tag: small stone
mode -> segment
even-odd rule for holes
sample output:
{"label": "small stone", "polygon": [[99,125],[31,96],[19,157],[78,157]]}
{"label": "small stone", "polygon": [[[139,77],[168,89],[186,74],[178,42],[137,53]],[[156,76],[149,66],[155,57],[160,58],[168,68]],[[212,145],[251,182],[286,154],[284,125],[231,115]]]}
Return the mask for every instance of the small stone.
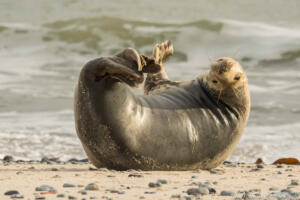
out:
{"label": "small stone", "polygon": [[160,187],[162,185],[159,183],[150,182],[148,185],[150,188]]}
{"label": "small stone", "polygon": [[47,198],[43,196],[37,196],[36,195],[35,200],[45,200]]}
{"label": "small stone", "polygon": [[278,171],[277,174],[282,174],[282,172],[280,171]]}
{"label": "small stone", "polygon": [[68,183],[64,183],[63,186],[65,188],[77,187],[76,186],[76,185]]}
{"label": "small stone", "polygon": [[213,188],[209,188],[209,194],[216,194],[216,190]]}
{"label": "small stone", "polygon": [[226,172],[224,170],[218,169],[212,169],[208,171],[212,174],[222,175]]}
{"label": "small stone", "polygon": [[275,166],[278,168],[283,168],[283,165],[279,164]]}
{"label": "small stone", "polygon": [[118,194],[123,195],[121,194],[125,194],[125,191],[119,191]]}
{"label": "small stone", "polygon": [[163,184],[167,184],[168,183],[167,180],[163,179],[159,179],[158,178],[157,183]]}
{"label": "small stone", "polygon": [[51,171],[58,171],[58,169],[56,168],[51,168]]}
{"label": "small stone", "polygon": [[220,195],[223,196],[235,196],[235,193],[232,191],[224,190],[222,191],[221,191]]}
{"label": "small stone", "polygon": [[66,196],[63,194],[57,194],[57,196],[55,197],[60,198],[64,198]]}
{"label": "small stone", "polygon": [[4,195],[9,195],[7,196],[18,194],[20,193],[16,190],[10,190],[6,192],[5,191]]}
{"label": "small stone", "polygon": [[200,194],[200,189],[198,188],[190,188],[187,190],[187,194],[189,195],[193,195],[196,196]]}
{"label": "small stone", "polygon": [[199,187],[199,191],[201,195],[208,195],[210,193],[208,188],[206,187]]}
{"label": "small stone", "polygon": [[190,177],[193,179],[197,178],[197,176],[194,176],[194,175]]}
{"label": "small stone", "polygon": [[16,173],[17,175],[22,174],[24,173],[21,171],[17,171]]}
{"label": "small stone", "polygon": [[81,190],[77,193],[80,193],[82,195],[87,195],[87,192],[85,190]]}
{"label": "small stone", "polygon": [[19,194],[16,194],[9,196],[13,199],[23,199],[24,197],[24,196]]}
{"label": "small stone", "polygon": [[106,177],[113,178],[116,176],[114,175],[109,175]]}
{"label": "small stone", "polygon": [[75,197],[70,195],[69,194],[68,199],[73,200],[78,199]]}
{"label": "small stone", "polygon": [[6,162],[12,162],[14,160],[12,156],[6,155],[5,157],[4,155],[3,161]]}
{"label": "small stone", "polygon": [[213,184],[216,185],[219,183],[216,181],[214,181]]}
{"label": "small stone", "polygon": [[44,191],[51,192],[56,191],[52,186],[46,185],[42,185],[40,186],[35,188],[35,191]]}
{"label": "small stone", "polygon": [[144,176],[140,174],[139,174],[129,174],[128,177],[133,177],[140,178]]}
{"label": "small stone", "polygon": [[100,189],[99,188],[98,185],[94,183],[89,183],[91,184],[86,185],[85,190],[95,191]]}
{"label": "small stone", "polygon": [[299,181],[297,180],[291,180],[291,185],[299,185]]}
{"label": "small stone", "polygon": [[184,196],[183,198],[186,200],[191,200],[193,199],[189,196]]}

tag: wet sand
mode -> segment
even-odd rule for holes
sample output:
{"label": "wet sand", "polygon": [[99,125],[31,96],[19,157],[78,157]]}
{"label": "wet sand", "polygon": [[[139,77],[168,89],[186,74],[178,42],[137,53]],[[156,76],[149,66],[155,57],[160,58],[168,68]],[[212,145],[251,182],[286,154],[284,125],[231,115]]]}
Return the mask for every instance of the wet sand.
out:
{"label": "wet sand", "polygon": [[[275,165],[235,163],[226,162],[217,168],[211,170],[177,171],[145,171],[133,170],[121,171],[109,170],[105,168],[97,169],[92,165],[87,163],[73,162],[73,164],[69,162],[60,164],[48,162],[48,164],[36,162],[31,163],[27,162],[23,163],[10,162],[0,164],[0,199],[11,199],[15,198],[32,199],[300,199],[300,165]],[[16,194],[6,195],[4,194],[10,191]]]}

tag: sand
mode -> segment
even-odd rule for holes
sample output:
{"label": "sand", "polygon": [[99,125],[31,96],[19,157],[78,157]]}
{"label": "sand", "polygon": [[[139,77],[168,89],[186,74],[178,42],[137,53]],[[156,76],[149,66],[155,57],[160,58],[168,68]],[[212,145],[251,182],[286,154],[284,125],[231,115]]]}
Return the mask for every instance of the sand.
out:
{"label": "sand", "polygon": [[[4,163],[0,164],[0,199],[12,199],[12,196],[3,194],[10,190],[17,190],[24,199],[73,199],[107,199],[242,199],[243,195],[245,199],[281,199],[280,195],[284,199],[300,199],[300,178],[300,165],[263,165],[236,163],[229,163],[223,164],[217,168],[210,171],[205,170],[183,171],[139,171],[135,170],[121,171],[109,170],[104,168],[96,169],[92,164],[70,164],[72,163],[59,164],[25,163],[21,164],[15,163]],[[51,192],[36,191],[37,186],[48,185],[55,189]],[[100,189],[94,191],[84,190],[86,186],[91,183],[95,183]],[[221,192],[225,190],[234,193],[233,196],[221,196]],[[73,184],[74,187],[63,187],[64,183]],[[197,193],[193,195],[188,195],[187,191],[188,191]],[[64,198],[58,198],[57,194],[63,194]],[[86,191],[87,194],[82,194],[78,191]],[[149,187],[151,181],[155,187]],[[155,184],[160,179],[161,184]],[[207,194],[208,189],[210,189],[211,194]],[[204,195],[198,194],[200,190]],[[196,188],[193,190],[188,190],[192,188]]]}

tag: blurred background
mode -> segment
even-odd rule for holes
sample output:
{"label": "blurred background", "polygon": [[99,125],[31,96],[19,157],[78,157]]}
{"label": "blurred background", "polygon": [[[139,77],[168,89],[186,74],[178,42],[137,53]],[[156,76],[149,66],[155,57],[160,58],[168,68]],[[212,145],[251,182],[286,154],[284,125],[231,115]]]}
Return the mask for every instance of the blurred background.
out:
{"label": "blurred background", "polygon": [[248,76],[251,93],[252,107],[249,122],[241,141],[229,159],[230,161],[254,162],[259,156],[269,163],[280,157],[300,157],[300,4],[298,0],[281,1],[277,0],[247,0],[243,1],[227,0],[209,0],[205,1],[187,0],[158,1],[136,0],[92,1],[62,0],[54,2],[50,0],[37,1],[31,0],[12,0],[8,1],[0,0],[0,158],[7,154],[22,159],[39,159],[44,156],[58,157],[62,160],[73,158],[86,158],[76,134],[73,115],[73,92],[81,67],[88,61],[97,57],[112,55],[127,47],[132,47],[144,54],[151,55],[154,44],[169,39],[174,43],[175,56],[165,65],[170,78],[183,81],[195,78],[209,69],[210,61],[222,56],[229,56],[238,60],[245,69]]}

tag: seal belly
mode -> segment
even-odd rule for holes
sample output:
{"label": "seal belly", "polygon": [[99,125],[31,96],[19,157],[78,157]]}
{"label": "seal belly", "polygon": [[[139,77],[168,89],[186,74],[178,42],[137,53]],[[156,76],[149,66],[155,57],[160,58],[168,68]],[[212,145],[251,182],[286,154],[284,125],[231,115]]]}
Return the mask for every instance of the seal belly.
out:
{"label": "seal belly", "polygon": [[[211,162],[226,150],[234,140],[233,126],[236,126],[235,119],[226,109],[221,110],[220,105],[213,104],[203,89],[198,85],[193,87],[200,87],[196,89],[192,88],[193,94],[189,93],[189,88],[177,88],[171,89],[161,94],[146,96],[136,96],[125,83],[108,78],[100,83],[95,83],[94,89],[90,91],[93,98],[89,100],[94,106],[94,114],[102,121],[97,123],[101,123],[109,129],[113,142],[120,146],[120,156],[125,156],[123,152],[129,152],[133,156],[150,158],[158,163],[174,166],[196,165],[201,168],[202,163]],[[230,121],[231,126],[227,126],[223,121]],[[95,124],[89,123],[89,126],[99,126],[99,124]],[[201,99],[197,99],[200,95]]]}

